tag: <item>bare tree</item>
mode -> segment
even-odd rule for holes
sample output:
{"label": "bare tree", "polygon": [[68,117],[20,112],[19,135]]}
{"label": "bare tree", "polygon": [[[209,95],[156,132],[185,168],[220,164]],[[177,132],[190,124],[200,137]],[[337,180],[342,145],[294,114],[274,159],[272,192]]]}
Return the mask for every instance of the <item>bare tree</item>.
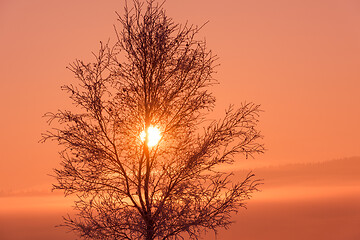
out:
{"label": "bare tree", "polygon": [[[58,122],[58,126],[43,134],[42,141],[55,140],[64,148],[60,153],[62,160],[60,169],[55,169],[55,176],[58,182],[53,188],[64,190],[65,195],[75,195],[79,198],[75,203],[76,215],[65,217],[64,224],[85,239],[182,239],[186,236],[196,240],[205,231],[228,227],[231,222],[231,214],[246,206],[245,202],[257,188],[258,183],[251,172],[239,183],[233,183],[229,178],[231,174],[219,170],[218,166],[231,163],[240,158],[263,152],[263,145],[257,141],[261,136],[256,127],[258,120],[259,106],[252,103],[244,103],[237,109],[230,106],[221,120],[206,123],[206,114],[214,108],[215,98],[208,89],[216,82],[213,77],[217,57],[207,50],[205,43],[195,38],[201,28],[193,25],[179,25],[166,15],[162,5],[149,0],[145,4],[135,0],[132,8],[125,7],[124,15],[118,15],[121,28],[116,32],[117,40],[115,44],[102,44],[94,62],[89,64],[76,59],[69,68],[80,83],[63,87],[77,107],[77,112],[65,110],[46,114],[50,123]],[[158,130],[157,136],[151,135]]]}

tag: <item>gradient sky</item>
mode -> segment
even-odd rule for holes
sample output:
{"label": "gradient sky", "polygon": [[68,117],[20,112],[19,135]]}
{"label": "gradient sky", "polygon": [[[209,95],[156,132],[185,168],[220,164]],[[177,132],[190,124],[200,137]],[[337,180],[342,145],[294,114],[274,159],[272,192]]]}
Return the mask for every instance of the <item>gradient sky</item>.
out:
{"label": "gradient sky", "polygon": [[[355,0],[259,0],[255,1],[229,0],[216,1],[212,0],[168,0],[165,5],[168,15],[178,22],[188,22],[200,25],[209,20],[199,37],[206,38],[209,48],[220,57],[216,77],[221,83],[213,89],[217,100],[217,107],[210,117],[219,118],[230,103],[237,104],[244,101],[253,101],[262,105],[263,112],[260,125],[268,151],[255,159],[236,166],[248,168],[271,166],[275,169],[280,165],[322,162],[360,155],[360,2]],[[9,198],[1,197],[12,195],[11,203],[0,206],[0,222],[4,215],[16,217],[12,214],[25,212],[38,200],[23,200],[24,196],[42,197],[48,203],[47,208],[58,212],[63,198],[45,195],[53,180],[47,175],[59,164],[56,144],[39,144],[40,134],[48,128],[42,114],[69,106],[66,94],[60,91],[60,85],[74,82],[73,76],[65,67],[76,58],[90,61],[92,52],[98,49],[100,40],[114,39],[113,25],[116,21],[115,11],[122,11],[122,1],[115,0],[99,1],[94,0],[60,1],[32,0],[0,0],[0,111],[0,144],[1,148],[0,169],[0,201],[9,202]],[[261,217],[260,208],[269,205],[265,190],[254,211],[254,215]],[[352,161],[348,169],[359,169],[359,161]],[[283,188],[283,195],[290,197],[289,189]],[[339,187],[354,183],[353,178]],[[273,178],[276,172],[267,175],[266,180]],[[0,225],[0,234],[5,232],[5,227]],[[305,176],[292,182],[301,183]],[[250,216],[252,209],[245,213]],[[348,196],[349,202],[354,199]]]}

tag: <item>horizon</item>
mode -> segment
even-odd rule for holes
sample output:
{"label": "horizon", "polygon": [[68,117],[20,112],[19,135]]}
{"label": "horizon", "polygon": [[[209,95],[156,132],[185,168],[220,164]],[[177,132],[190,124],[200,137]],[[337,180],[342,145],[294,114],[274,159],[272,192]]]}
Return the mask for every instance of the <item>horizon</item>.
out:
{"label": "horizon", "polygon": [[[251,170],[259,177],[265,178],[264,185],[260,186],[261,191],[253,194],[253,198],[247,201],[247,209],[242,209],[232,217],[236,222],[230,226],[230,230],[219,230],[218,239],[237,239],[234,237],[241,233],[245,235],[247,239],[263,239],[265,236],[261,229],[256,230],[258,225],[267,228],[269,219],[276,221],[277,225],[282,225],[297,221],[299,225],[291,225],[286,229],[267,233],[266,239],[278,239],[279,234],[285,239],[303,239],[316,231],[309,226],[296,236],[292,233],[305,226],[309,216],[324,219],[314,223],[319,228],[328,227],[328,223],[337,230],[327,230],[322,236],[328,239],[339,239],[343,231],[348,230],[347,235],[352,237],[343,239],[353,239],[360,236],[359,232],[354,231],[357,227],[356,221],[360,213],[360,178],[358,177],[360,156],[346,159],[333,160],[319,163],[302,163],[256,168]],[[29,239],[45,240],[50,238],[54,240],[75,237],[74,233],[67,233],[66,228],[52,228],[62,223],[62,216],[72,212],[72,208],[74,197],[64,197],[61,191],[50,192],[43,189],[38,191],[4,195],[0,193],[0,211],[2,215],[0,219],[0,235],[8,239],[23,239],[27,236],[34,236]],[[25,231],[9,231],[9,227],[26,226]],[[244,176],[245,170],[238,170],[233,177]],[[213,239],[214,235],[210,231],[204,239]],[[312,180],[300,183],[298,178]],[[325,213],[330,207],[332,213]],[[343,171],[336,171],[340,166]],[[352,232],[349,226],[353,226]],[[333,181],[335,176],[337,181]]]}

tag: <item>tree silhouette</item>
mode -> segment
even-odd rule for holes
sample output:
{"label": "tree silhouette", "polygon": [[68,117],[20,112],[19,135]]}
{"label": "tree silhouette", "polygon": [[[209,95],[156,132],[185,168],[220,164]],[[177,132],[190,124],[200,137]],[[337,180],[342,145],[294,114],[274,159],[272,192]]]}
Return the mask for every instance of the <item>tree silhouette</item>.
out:
{"label": "tree silhouette", "polygon": [[[233,163],[236,159],[263,152],[263,145],[256,141],[262,136],[255,128],[258,122],[259,106],[252,103],[244,103],[237,109],[231,106],[220,121],[206,122],[206,114],[214,108],[215,99],[208,87],[218,83],[212,78],[217,58],[206,47],[205,42],[194,39],[202,27],[175,24],[165,13],[162,6],[151,0],[144,3],[134,0],[132,8],[125,7],[123,16],[118,15],[121,28],[116,31],[117,41],[112,45],[102,43],[93,63],[87,63],[77,60],[68,66],[78,80],[78,84],[63,86],[76,106],[76,111],[60,110],[54,113],[47,113],[49,124],[57,122],[58,126],[43,134],[42,141],[55,140],[64,148],[60,153],[62,161],[60,169],[55,169],[56,183],[53,188],[64,190],[65,195],[76,195],[75,207],[77,215],[64,217],[64,224],[85,239],[183,239],[187,234],[190,239],[198,239],[202,232],[229,227],[231,214],[237,211],[257,188],[258,183],[251,172],[239,183],[233,183],[229,178],[231,174],[220,170],[219,166]],[[151,128],[157,128],[160,133],[158,141],[151,145]]]}

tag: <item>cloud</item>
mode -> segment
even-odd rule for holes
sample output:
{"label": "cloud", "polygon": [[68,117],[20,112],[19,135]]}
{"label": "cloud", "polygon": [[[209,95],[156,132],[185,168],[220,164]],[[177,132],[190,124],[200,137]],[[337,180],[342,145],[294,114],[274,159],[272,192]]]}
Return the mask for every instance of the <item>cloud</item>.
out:
{"label": "cloud", "polygon": [[[258,168],[252,170],[256,175],[257,178],[263,179],[263,184],[261,187],[263,193],[258,196],[263,197],[272,194],[273,197],[281,193],[281,198],[287,197],[290,198],[298,197],[303,198],[305,197],[312,198],[312,196],[325,196],[349,193],[356,190],[360,191],[360,175],[358,174],[360,171],[360,157],[354,157],[352,158],[339,159],[325,162],[296,164]],[[242,170],[235,173],[236,177],[242,176],[251,170]]]}
{"label": "cloud", "polygon": [[[235,222],[227,231],[221,230],[218,236],[218,240],[224,239],[231,240],[241,239],[248,240],[264,239],[269,240],[287,239],[298,240],[316,240],[320,239],[335,240],[342,239],[351,240],[360,239],[360,231],[358,227],[358,219],[360,219],[360,157],[341,159],[319,163],[286,165],[252,169],[256,176],[265,180],[261,192],[254,194],[253,199],[248,201],[248,210],[242,209],[234,217]],[[67,233],[67,229],[53,227],[61,223],[61,217],[72,210],[71,206],[73,199],[63,197],[60,192],[52,192],[41,187],[35,187],[31,189],[14,192],[2,193],[0,199],[0,236],[5,239],[35,239],[39,240],[76,239],[72,233]],[[242,178],[249,170],[235,172],[234,178]],[[204,239],[214,240],[215,238],[211,232]]]}
{"label": "cloud", "polygon": [[[253,240],[264,239],[268,240],[285,239],[300,240],[304,239],[311,240],[323,239],[332,240],[344,239],[351,240],[360,239],[360,230],[357,223],[360,218],[360,157],[355,157],[318,163],[304,164],[299,164],[253,169],[258,178],[264,178],[264,184],[261,192],[254,194],[253,199],[248,201],[248,209],[240,211],[238,215],[234,216],[235,224],[227,231],[220,231],[219,239],[240,239]],[[235,176],[243,175],[246,171],[238,171]],[[212,235],[207,239],[215,239]]]}

